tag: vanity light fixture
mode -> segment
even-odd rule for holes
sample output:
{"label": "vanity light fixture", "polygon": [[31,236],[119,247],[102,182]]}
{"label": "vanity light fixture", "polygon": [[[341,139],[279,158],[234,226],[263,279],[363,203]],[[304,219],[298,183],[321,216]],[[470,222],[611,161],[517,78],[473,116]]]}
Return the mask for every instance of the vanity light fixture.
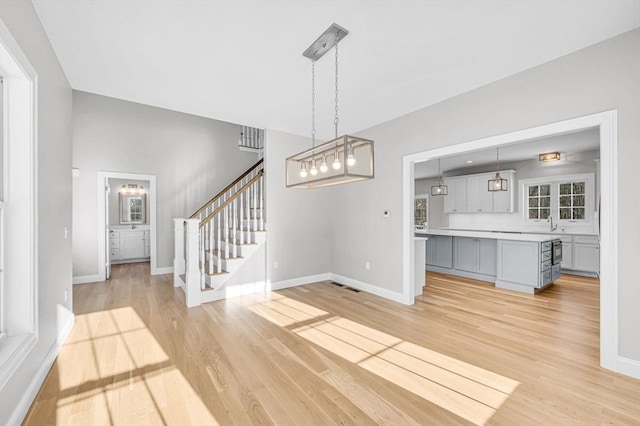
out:
{"label": "vanity light fixture", "polygon": [[133,195],[140,194],[144,194],[145,190],[143,186],[139,186],[136,184],[129,184],[125,185],[122,185],[122,186],[119,192],[123,194]]}
{"label": "vanity light fixture", "polygon": [[539,154],[539,160],[540,162],[544,162],[559,161],[561,158],[560,152],[551,152],[547,153]]}
{"label": "vanity light fixture", "polygon": [[[311,61],[311,108],[312,128],[311,132],[312,148],[289,157],[285,160],[286,172],[286,186],[293,188],[311,189],[370,179],[374,178],[374,154],[373,141],[355,136],[345,135],[338,137],[338,42],[347,35],[348,31],[334,23],[302,54]],[[315,110],[315,62],[333,48],[335,49],[335,116],[334,120],[335,138],[316,147]],[[319,174],[316,165],[316,159],[321,159]],[[333,156],[332,167],[328,168],[327,161]],[[306,163],[311,163],[311,167],[306,174]]]}
{"label": "vanity light fixture", "polygon": [[441,171],[440,164],[441,159],[438,159],[438,178],[437,185],[433,186],[431,186],[431,195],[433,196],[448,195],[448,186],[444,184],[443,176]]}
{"label": "vanity light fixture", "polygon": [[488,191],[493,192],[503,191],[507,191],[507,180],[501,177],[499,170],[499,146],[496,149],[496,171],[495,175],[492,179],[488,180]]}

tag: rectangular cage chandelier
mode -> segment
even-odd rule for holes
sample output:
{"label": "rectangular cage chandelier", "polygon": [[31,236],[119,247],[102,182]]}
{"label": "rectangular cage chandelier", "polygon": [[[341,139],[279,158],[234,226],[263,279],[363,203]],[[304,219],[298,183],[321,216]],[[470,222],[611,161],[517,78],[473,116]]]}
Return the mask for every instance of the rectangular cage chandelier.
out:
{"label": "rectangular cage chandelier", "polygon": [[[334,23],[302,54],[312,61],[312,148],[286,158],[285,166],[286,186],[290,188],[310,189],[360,181],[374,178],[374,149],[372,140],[348,135],[338,136],[338,42],[347,35],[348,31]],[[335,138],[316,147],[315,133],[315,62],[334,47],[335,52]]]}

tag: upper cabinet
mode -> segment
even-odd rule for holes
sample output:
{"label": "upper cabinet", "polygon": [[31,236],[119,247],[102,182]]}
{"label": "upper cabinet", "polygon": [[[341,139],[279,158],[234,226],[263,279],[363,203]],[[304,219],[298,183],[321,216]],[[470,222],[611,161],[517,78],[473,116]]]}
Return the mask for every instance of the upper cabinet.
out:
{"label": "upper cabinet", "polygon": [[511,170],[500,172],[503,178],[507,179],[507,191],[502,191],[494,192],[488,191],[488,182],[494,175],[490,173],[478,174],[446,178],[445,182],[448,187],[448,194],[445,198],[445,213],[513,213],[515,209],[513,185],[515,184],[515,171]]}
{"label": "upper cabinet", "polygon": [[467,212],[467,183],[465,177],[456,177],[454,178],[449,178],[445,179],[445,183],[448,187],[448,195],[444,196],[444,210],[448,213],[452,213]]}

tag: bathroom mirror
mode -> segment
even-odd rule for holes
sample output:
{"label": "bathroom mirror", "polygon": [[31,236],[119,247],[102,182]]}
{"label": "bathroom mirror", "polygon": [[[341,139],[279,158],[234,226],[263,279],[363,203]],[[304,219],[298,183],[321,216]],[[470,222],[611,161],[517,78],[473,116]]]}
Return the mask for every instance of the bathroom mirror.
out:
{"label": "bathroom mirror", "polygon": [[120,224],[144,224],[146,221],[146,194],[126,194],[120,193]]}

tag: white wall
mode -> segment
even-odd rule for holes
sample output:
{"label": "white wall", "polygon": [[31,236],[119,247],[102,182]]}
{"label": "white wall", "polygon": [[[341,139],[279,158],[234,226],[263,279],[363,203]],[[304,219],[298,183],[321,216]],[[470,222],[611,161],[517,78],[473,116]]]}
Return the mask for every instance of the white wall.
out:
{"label": "white wall", "polygon": [[109,194],[109,210],[107,222],[108,225],[120,225],[120,190],[123,185],[133,184],[144,187],[146,191],[145,223],[143,224],[149,224],[150,212],[150,196],[149,194],[150,182],[146,180],[137,180],[123,179],[109,178],[109,185],[110,189]]}
{"label": "white wall", "polygon": [[[376,176],[374,180],[340,187],[332,194],[334,198],[332,215],[334,223],[331,241],[332,272],[396,292],[402,292],[402,159],[404,155],[506,133],[613,109],[618,109],[618,179],[620,196],[618,200],[619,342],[618,355],[640,362],[640,262],[640,227],[638,221],[640,202],[637,192],[640,126],[640,30],[635,30],[499,81],[363,131],[358,135],[375,140]],[[391,217],[387,219],[380,217],[383,209],[391,209]],[[372,271],[365,271],[364,260],[372,261]]]}
{"label": "white wall", "polygon": [[173,260],[173,218],[188,216],[259,159],[257,154],[240,151],[237,146],[241,126],[223,122],[87,93],[73,91],[73,167],[80,168],[80,176],[74,180],[74,211],[73,276],[90,276],[98,273],[97,171],[132,173],[155,175],[157,180],[157,268],[171,267]]}
{"label": "white wall", "polygon": [[27,1],[5,2],[0,5],[0,17],[38,74],[37,120],[38,140],[37,155],[38,159],[37,232],[37,281],[38,342],[0,392],[0,424],[6,424],[15,411],[25,413],[37,388],[31,386],[46,358],[48,353],[56,348],[56,340],[72,319],[72,297],[65,302],[64,297],[65,289],[71,293],[71,240],[64,238],[64,226],[71,228],[71,153],[72,93],[69,85],[31,3]]}
{"label": "white wall", "polygon": [[[266,132],[265,159],[267,238],[266,252],[267,260],[267,278],[271,283],[331,272],[330,238],[333,232],[331,226],[337,226],[332,218],[331,197],[335,188],[328,188],[309,190],[285,188],[285,158],[311,147],[311,139],[271,130]],[[278,269],[273,268],[273,261],[278,261]]]}

